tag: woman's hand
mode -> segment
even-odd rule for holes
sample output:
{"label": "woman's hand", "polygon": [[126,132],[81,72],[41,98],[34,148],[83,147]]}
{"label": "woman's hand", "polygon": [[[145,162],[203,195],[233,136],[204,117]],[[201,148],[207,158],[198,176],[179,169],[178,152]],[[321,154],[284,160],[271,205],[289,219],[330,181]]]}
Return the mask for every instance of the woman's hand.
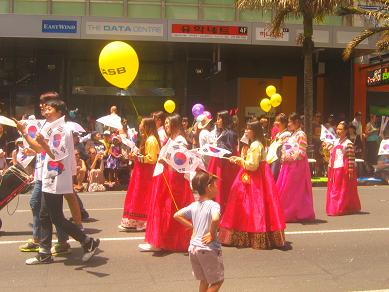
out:
{"label": "woman's hand", "polygon": [[26,134],[26,128],[25,124],[20,121],[19,121],[14,118],[13,119],[14,123],[15,122],[17,130],[23,135]]}
{"label": "woman's hand", "polygon": [[35,138],[36,142],[40,144],[41,146],[45,141],[45,140],[42,134],[41,133],[37,133]]}

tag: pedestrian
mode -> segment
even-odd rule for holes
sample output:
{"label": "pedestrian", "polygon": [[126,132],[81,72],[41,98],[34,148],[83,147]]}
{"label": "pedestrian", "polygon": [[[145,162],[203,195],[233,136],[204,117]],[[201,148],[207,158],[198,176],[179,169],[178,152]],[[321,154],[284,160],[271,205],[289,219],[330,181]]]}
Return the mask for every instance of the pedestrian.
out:
{"label": "pedestrian", "polygon": [[[47,264],[52,262],[52,225],[53,223],[60,227],[64,232],[80,242],[84,249],[84,254],[81,261],[87,262],[95,253],[99,245],[100,241],[89,237],[80,230],[78,226],[65,219],[63,212],[63,195],[73,193],[73,184],[72,180],[74,165],[74,147],[72,134],[65,125],[65,123],[60,121],[66,112],[66,107],[64,102],[59,100],[48,100],[45,106],[45,115],[49,126],[55,122],[59,124],[56,127],[47,131],[46,133],[38,133],[34,141],[41,146],[36,149],[47,152],[43,162],[42,181],[42,199],[40,212],[41,232],[41,236],[39,244],[39,250],[37,256],[26,260],[27,265]],[[62,159],[57,159],[54,151],[57,146],[62,144],[66,148],[69,154]],[[23,124],[18,122],[18,129],[27,140],[28,144],[33,144],[32,139],[28,134]],[[50,136],[57,131],[61,137],[61,142],[57,141],[58,137],[56,134],[53,140]]]}
{"label": "pedestrian", "polygon": [[184,226],[193,230],[189,248],[189,256],[192,267],[192,272],[195,278],[200,281],[199,288],[199,292],[212,291],[218,291],[222,285],[224,280],[224,267],[221,246],[218,240],[217,231],[220,219],[220,205],[213,201],[217,193],[217,181],[216,177],[203,171],[198,171],[192,180],[192,188],[199,193],[199,200],[180,210],[173,215],[175,219]]}
{"label": "pedestrian", "polygon": [[288,124],[288,128],[291,133],[291,135],[283,145],[282,148],[282,163],[280,173],[276,185],[280,195],[281,205],[284,211],[285,219],[286,222],[292,222],[311,221],[315,219],[315,215],[313,207],[313,200],[311,178],[310,170],[307,157],[307,139],[306,135],[301,128],[301,119],[296,113],[292,113],[289,117]]}
{"label": "pedestrian", "polygon": [[152,185],[153,173],[160,149],[157,130],[153,118],[143,118],[139,126],[141,137],[140,153],[131,152],[130,159],[135,160],[135,164],[131,176],[124,204],[124,208],[121,223],[118,227],[120,231],[143,231],[146,227],[147,216],[149,211],[150,200],[152,189]]}
{"label": "pedestrian", "polygon": [[[185,177],[184,173],[179,173],[170,166],[165,164],[163,167],[163,173],[153,178],[153,184],[148,215],[147,216],[147,225],[145,239],[147,243],[138,245],[141,251],[157,251],[161,250],[178,251],[187,251],[191,235],[190,230],[186,229],[173,219],[173,216],[179,207],[185,206],[194,201],[193,194],[189,182]],[[166,118],[165,123],[165,130],[170,139],[184,147],[188,147],[185,139],[182,135],[182,124],[180,115],[174,114]],[[165,153],[168,143],[162,148],[160,153]]]}
{"label": "pedestrian", "polygon": [[379,144],[379,134],[378,136],[379,129],[376,124],[377,120],[377,116],[375,114],[371,114],[370,119],[366,126],[366,133],[365,131],[366,137],[367,159],[367,163],[371,166],[376,165],[378,156]]}
{"label": "pedestrian", "polygon": [[285,245],[285,238],[284,233],[285,225],[285,221],[282,209],[280,205],[278,192],[269,166],[266,161],[263,130],[259,121],[247,123],[245,134],[249,142],[249,148],[246,155],[242,155],[242,157],[230,156],[229,161],[240,166],[240,170],[233,183],[227,203],[220,225],[219,239],[224,244],[239,247],[251,247],[255,249],[263,249],[280,248]]}

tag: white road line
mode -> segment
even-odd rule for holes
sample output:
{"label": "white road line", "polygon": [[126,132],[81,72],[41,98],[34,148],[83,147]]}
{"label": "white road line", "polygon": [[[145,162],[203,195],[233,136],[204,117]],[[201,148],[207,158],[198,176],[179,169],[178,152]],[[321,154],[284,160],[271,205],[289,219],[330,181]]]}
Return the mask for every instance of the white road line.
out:
{"label": "white road line", "polygon": [[[290,235],[321,234],[340,233],[361,232],[368,232],[385,231],[389,231],[389,228],[366,228],[362,229],[350,229],[328,230],[323,230],[301,231],[295,231],[285,232],[286,235]],[[138,237],[118,237],[100,238],[101,241],[129,241],[144,240],[144,237],[140,236]],[[13,241],[0,241],[0,245],[11,244],[22,243],[26,241],[24,240],[15,240]],[[76,242],[73,240],[68,240],[71,242]]]}
{"label": "white road line", "polygon": [[[94,208],[88,208],[87,211],[106,211],[119,210],[123,210],[123,208],[98,208],[92,209]],[[15,213],[20,213],[31,212],[31,209],[27,210],[21,209],[23,210],[16,210]],[[68,209],[64,209],[64,211],[69,211],[67,212],[71,211]]]}

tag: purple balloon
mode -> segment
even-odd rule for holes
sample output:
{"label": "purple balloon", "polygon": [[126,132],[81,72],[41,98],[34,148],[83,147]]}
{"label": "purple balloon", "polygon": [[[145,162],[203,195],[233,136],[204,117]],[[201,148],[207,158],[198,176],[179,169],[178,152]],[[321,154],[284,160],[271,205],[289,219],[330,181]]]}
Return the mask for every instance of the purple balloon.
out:
{"label": "purple balloon", "polygon": [[202,114],[203,114],[204,110],[204,106],[201,104],[195,104],[192,108],[192,113],[195,118],[199,115]]}

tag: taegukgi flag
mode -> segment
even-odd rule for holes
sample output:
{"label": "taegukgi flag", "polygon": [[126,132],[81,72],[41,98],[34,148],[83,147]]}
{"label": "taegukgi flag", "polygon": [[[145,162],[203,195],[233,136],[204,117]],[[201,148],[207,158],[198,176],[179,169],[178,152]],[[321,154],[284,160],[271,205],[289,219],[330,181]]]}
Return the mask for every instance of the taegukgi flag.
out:
{"label": "taegukgi flag", "polygon": [[231,154],[231,152],[225,149],[215,146],[209,144],[205,144],[205,145],[197,149],[197,152],[202,155],[211,156],[220,158],[225,156]]}
{"label": "taegukgi flag", "polygon": [[54,161],[58,161],[63,159],[69,155],[68,150],[66,146],[66,125],[65,121],[64,116],[49,124],[45,125],[42,131],[44,131],[43,135],[49,140],[48,144],[52,152],[55,157]]}
{"label": "taegukgi flag", "polygon": [[162,159],[172,167],[178,172],[183,173],[187,173],[194,172],[199,164],[199,158],[197,157],[190,151],[185,147],[173,141],[171,141],[163,157],[159,157]]}
{"label": "taegukgi flag", "polygon": [[[25,127],[27,131],[27,133],[31,138],[35,139],[37,133],[40,132],[41,129],[45,123],[45,120],[29,119],[27,120],[23,120],[21,121]],[[24,147],[29,147],[29,145],[25,139],[23,137],[23,143]]]}
{"label": "taegukgi flag", "polygon": [[331,144],[335,144],[334,143],[336,139],[336,136],[323,125],[321,125],[321,132],[320,139],[323,143],[324,142]]}
{"label": "taegukgi flag", "polygon": [[386,140],[382,140],[380,146],[379,150],[378,155],[389,155],[389,139],[384,139]]}
{"label": "taegukgi flag", "polygon": [[26,168],[29,164],[35,157],[36,156],[28,156],[25,154],[23,152],[24,149],[21,147],[19,147],[18,152],[16,156],[16,159],[19,164],[23,166],[23,168]]}

